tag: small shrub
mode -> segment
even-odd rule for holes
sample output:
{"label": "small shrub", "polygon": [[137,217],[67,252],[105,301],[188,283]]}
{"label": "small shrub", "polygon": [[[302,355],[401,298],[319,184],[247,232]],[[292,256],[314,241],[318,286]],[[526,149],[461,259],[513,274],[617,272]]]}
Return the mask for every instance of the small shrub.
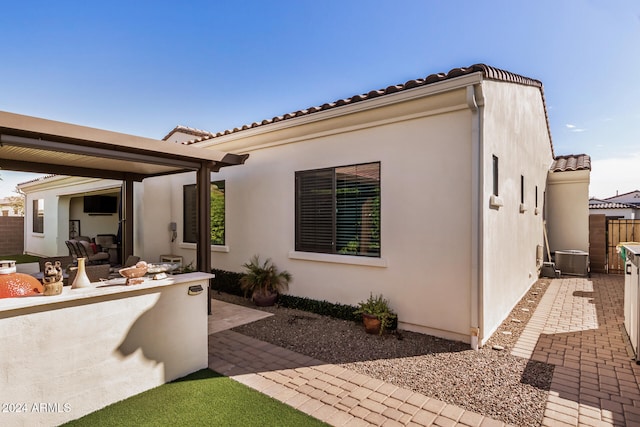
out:
{"label": "small shrub", "polygon": [[365,314],[372,315],[378,318],[381,322],[380,335],[387,329],[392,328],[394,319],[397,319],[397,315],[390,309],[388,300],[384,298],[382,294],[373,296],[372,292],[366,301],[359,302],[359,307],[355,310],[353,314],[359,316]]}
{"label": "small shrub", "polygon": [[354,321],[359,320],[359,317],[354,316],[354,311],[358,308],[353,306],[325,301],[314,300],[309,298],[299,297],[288,295],[280,295],[279,305],[288,308],[296,309],[313,313],[332,317],[340,319]]}
{"label": "small shrub", "polygon": [[240,285],[240,280],[243,275],[242,273],[228,271],[217,269],[212,269],[212,273],[215,277],[213,281],[212,289],[218,291],[238,296],[244,296],[244,293]]}
{"label": "small shrub", "polygon": [[246,295],[255,295],[253,294],[267,295],[275,293],[281,293],[287,291],[289,282],[292,280],[292,276],[287,270],[279,271],[276,265],[272,262],[270,258],[261,263],[258,255],[253,255],[249,261],[243,264],[245,271],[240,280],[241,287]]}

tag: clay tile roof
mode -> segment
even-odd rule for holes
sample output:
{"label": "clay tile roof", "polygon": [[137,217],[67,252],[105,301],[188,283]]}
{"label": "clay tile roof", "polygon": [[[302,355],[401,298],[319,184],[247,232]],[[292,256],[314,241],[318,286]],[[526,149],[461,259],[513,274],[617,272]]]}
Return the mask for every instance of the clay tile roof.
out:
{"label": "clay tile roof", "polygon": [[589,155],[583,154],[573,155],[556,156],[550,168],[551,172],[555,172],[575,171],[582,170],[591,170],[591,160]]}
{"label": "clay tile roof", "polygon": [[162,140],[167,140],[173,133],[180,132],[185,134],[192,135],[199,138],[206,139],[210,138],[214,135],[212,133],[207,131],[189,127],[181,125],[178,125],[165,136]]}
{"label": "clay tile roof", "polygon": [[47,175],[41,176],[34,179],[19,183],[17,184],[18,188],[19,186],[33,183],[46,180],[59,176],[60,175],[53,174],[49,174]]}
{"label": "clay tile roof", "polygon": [[[440,73],[432,74],[424,78],[413,79],[401,84],[389,86],[383,89],[373,90],[367,93],[358,95],[313,107],[263,120],[259,123],[254,123],[240,127],[211,134],[203,131],[202,135],[194,135],[198,137],[183,144],[190,144],[243,131],[244,130],[261,126],[330,109],[352,104],[370,99],[439,82],[479,72],[483,74],[485,79],[501,81],[536,87],[540,89],[544,101],[543,87],[540,81],[526,77],[504,70],[483,64],[476,64],[468,67],[455,68],[446,73]],[[545,114],[550,137],[549,122],[545,104]]]}
{"label": "clay tile roof", "polygon": [[634,208],[635,206],[623,203],[612,202],[608,202],[596,199],[589,200],[589,209],[619,209]]}

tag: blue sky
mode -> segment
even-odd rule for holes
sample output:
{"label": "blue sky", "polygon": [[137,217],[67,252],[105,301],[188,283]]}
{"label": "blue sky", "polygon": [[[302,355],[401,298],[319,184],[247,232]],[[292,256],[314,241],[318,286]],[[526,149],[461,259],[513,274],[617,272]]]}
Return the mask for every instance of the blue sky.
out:
{"label": "blue sky", "polygon": [[[589,153],[593,160],[590,194],[600,198],[640,188],[640,46],[640,3],[636,0],[591,1],[563,0],[458,2],[389,0],[259,1],[107,1],[26,1],[4,3],[0,17],[0,110],[63,121],[160,139],[178,124],[216,132],[230,128],[462,66],[484,63],[543,81],[556,155]],[[1,171],[0,197],[11,194],[15,184],[32,176]]]}

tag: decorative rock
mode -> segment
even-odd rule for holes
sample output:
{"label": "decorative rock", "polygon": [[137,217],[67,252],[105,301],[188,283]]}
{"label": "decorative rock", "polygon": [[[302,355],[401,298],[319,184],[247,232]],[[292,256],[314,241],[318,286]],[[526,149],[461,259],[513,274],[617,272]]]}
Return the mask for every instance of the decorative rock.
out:
{"label": "decorative rock", "polygon": [[497,344],[492,346],[492,349],[499,351],[500,351],[504,350],[504,346],[498,345]]}
{"label": "decorative rock", "polygon": [[528,303],[535,303],[535,300],[527,300]]}
{"label": "decorative rock", "polygon": [[524,312],[528,312],[531,311],[527,308],[522,308],[521,310]]}
{"label": "decorative rock", "polygon": [[502,334],[507,335],[512,335],[512,332],[510,331],[502,331]]}
{"label": "decorative rock", "polygon": [[511,321],[515,323],[522,323],[522,321],[518,319],[514,318],[512,318]]}

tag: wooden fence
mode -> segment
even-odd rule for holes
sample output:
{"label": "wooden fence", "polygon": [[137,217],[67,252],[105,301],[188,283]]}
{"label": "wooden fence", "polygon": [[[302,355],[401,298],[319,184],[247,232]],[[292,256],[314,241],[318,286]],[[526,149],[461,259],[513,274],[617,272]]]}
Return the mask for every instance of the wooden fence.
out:
{"label": "wooden fence", "polygon": [[640,219],[609,219],[607,222],[607,255],[608,269],[609,273],[624,273],[624,261],[616,249],[617,245],[622,242],[640,242]]}

